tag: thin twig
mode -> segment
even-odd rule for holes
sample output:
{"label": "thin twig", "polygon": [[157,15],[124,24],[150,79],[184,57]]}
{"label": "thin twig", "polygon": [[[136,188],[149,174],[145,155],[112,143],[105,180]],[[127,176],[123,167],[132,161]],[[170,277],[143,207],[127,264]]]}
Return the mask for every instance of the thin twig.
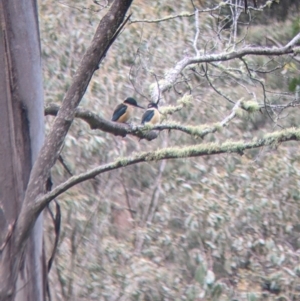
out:
{"label": "thin twig", "polygon": [[149,19],[142,19],[132,20],[131,19],[130,24],[137,23],[159,23],[164,21],[168,21],[173,19],[185,17],[191,17],[195,14],[193,13],[180,13],[182,14],[167,16],[163,18],[151,20]]}
{"label": "thin twig", "polygon": [[202,68],[204,72],[206,78],[211,88],[218,94],[224,98],[229,102],[234,104],[235,102],[226,95],[216,88],[211,81],[208,74],[208,66],[206,63],[206,67],[205,69],[203,65]]}
{"label": "thin twig", "polygon": [[200,54],[199,50],[197,46],[198,38],[200,33],[199,22],[199,16],[198,9],[195,9],[195,27],[196,33],[193,41],[193,45],[196,55],[197,56],[201,55]]}

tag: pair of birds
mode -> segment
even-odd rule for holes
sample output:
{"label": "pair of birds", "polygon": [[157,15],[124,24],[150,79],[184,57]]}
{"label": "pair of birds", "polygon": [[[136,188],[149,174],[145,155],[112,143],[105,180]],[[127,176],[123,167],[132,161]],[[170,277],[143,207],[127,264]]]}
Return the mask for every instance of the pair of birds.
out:
{"label": "pair of birds", "polygon": [[[144,107],[138,105],[135,99],[131,97],[129,97],[125,99],[123,103],[119,104],[115,109],[111,120],[115,122],[124,123],[126,123],[132,116],[133,111],[134,107],[140,108],[144,109]],[[144,125],[145,124],[156,124],[160,122],[160,114],[158,110],[158,106],[157,103],[152,102],[148,104],[147,110],[143,114],[141,123]]]}

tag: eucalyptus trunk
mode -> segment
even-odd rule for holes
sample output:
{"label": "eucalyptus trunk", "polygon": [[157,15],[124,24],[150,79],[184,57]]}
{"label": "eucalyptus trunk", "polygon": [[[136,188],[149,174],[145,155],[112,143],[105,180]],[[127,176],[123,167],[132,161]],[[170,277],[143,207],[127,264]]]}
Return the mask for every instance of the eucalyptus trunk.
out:
{"label": "eucalyptus trunk", "polygon": [[[42,215],[39,216],[22,255],[21,265],[15,265],[17,251],[10,236],[21,208],[29,178],[31,169],[41,147],[44,139],[43,91],[40,43],[38,21],[37,4],[35,0],[28,1],[22,0],[0,0],[0,19],[1,23],[0,42],[0,125],[1,131],[0,154],[0,268],[0,300],[45,300],[45,275],[43,249],[43,222]],[[16,281],[13,271],[16,267],[18,269]]]}

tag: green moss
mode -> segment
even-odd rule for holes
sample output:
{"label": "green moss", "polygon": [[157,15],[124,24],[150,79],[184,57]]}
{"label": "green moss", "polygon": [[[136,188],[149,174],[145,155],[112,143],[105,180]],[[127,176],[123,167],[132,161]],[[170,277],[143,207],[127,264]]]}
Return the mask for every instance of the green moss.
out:
{"label": "green moss", "polygon": [[204,145],[201,146],[203,147],[200,147],[201,145],[198,147],[198,150],[204,153],[207,152],[209,154],[213,153],[217,151],[218,148],[219,150],[220,145],[217,143],[211,142],[213,143],[208,143]]}
{"label": "green moss", "polygon": [[147,132],[153,129],[154,125],[153,125],[149,123],[146,124],[142,126],[144,127],[140,130],[144,133]]}
{"label": "green moss", "polygon": [[202,143],[196,145],[187,147],[187,148],[185,151],[183,148],[183,152],[186,153],[186,151],[189,155],[202,154],[209,154],[214,152],[218,149],[220,145],[217,143]]}
{"label": "green moss", "polygon": [[292,34],[293,36],[297,35],[300,31],[300,20],[298,17],[297,19],[293,21],[292,26]]}
{"label": "green moss", "polygon": [[183,97],[177,100],[177,103],[180,105],[186,106],[191,104],[193,100],[193,96],[188,94],[185,94]]}
{"label": "green moss", "polygon": [[276,144],[281,141],[286,139],[290,139],[293,138],[294,135],[297,140],[300,140],[300,129],[298,128],[291,128],[280,131],[278,131],[268,134],[266,134],[265,137],[264,137],[267,142],[271,144]]}
{"label": "green moss", "polygon": [[165,107],[161,107],[160,106],[159,111],[162,115],[170,115],[179,110],[182,109],[183,106],[163,106]]}
{"label": "green moss", "polygon": [[288,84],[289,91],[294,92],[295,92],[298,85],[300,85],[300,77],[296,78],[298,77],[296,77],[292,78],[289,82],[289,86]]}
{"label": "green moss", "polygon": [[221,146],[222,150],[226,152],[233,152],[242,153],[244,151],[245,147],[245,141],[232,141],[231,140],[224,142]]}
{"label": "green moss", "polygon": [[198,126],[187,126],[185,127],[189,132],[191,135],[198,136],[203,136],[203,135],[208,128],[210,128],[210,126],[206,125],[202,125]]}
{"label": "green moss", "polygon": [[[193,156],[197,156],[213,154],[218,153],[237,153],[242,154],[245,149],[260,147],[259,145],[256,145],[259,140],[255,139],[250,142],[242,141],[244,140],[236,141],[228,140],[221,144],[217,143],[202,143],[190,146],[180,147],[173,147],[162,149],[152,152],[140,154],[141,157],[145,157],[146,161],[155,161],[160,160],[166,158],[184,158]],[[300,140],[300,129],[296,128],[285,129],[287,130],[278,131],[273,133],[267,134],[261,139],[264,145],[272,145],[276,144],[285,139],[289,139],[295,137]]]}
{"label": "green moss", "polygon": [[298,140],[300,140],[300,129],[299,128],[295,128],[295,135]]}
{"label": "green moss", "polygon": [[241,107],[245,110],[250,113],[252,113],[256,112],[260,110],[260,108],[259,104],[255,101],[243,101]]}
{"label": "green moss", "polygon": [[158,150],[152,153],[148,153],[146,156],[146,160],[149,161],[154,161],[159,160],[165,158],[182,158],[189,157],[195,155],[208,154],[214,152],[220,146],[216,143],[208,143],[204,144],[199,144],[191,146],[181,147],[172,147],[164,149]]}
{"label": "green moss", "polygon": [[217,131],[223,130],[222,129],[223,127],[220,123],[216,123],[212,125],[215,129]]}
{"label": "green moss", "polygon": [[264,137],[265,141],[269,144],[277,144],[280,139],[282,136],[282,131],[277,131],[279,132],[275,132],[267,134]]}
{"label": "green moss", "polygon": [[180,147],[175,147],[158,150],[154,153],[148,154],[146,159],[150,161],[157,160],[170,157],[183,158],[193,156],[198,156],[202,155],[215,153],[219,151],[224,152],[242,152],[245,147],[245,142],[241,141],[236,142],[228,141],[222,144],[216,143],[203,143],[195,145],[183,147],[179,148]]}
{"label": "green moss", "polygon": [[130,158],[126,157],[128,158],[124,157],[120,157],[122,158],[119,158],[116,164],[116,165],[121,164],[123,166],[124,166],[128,165],[128,161],[130,161]]}
{"label": "green moss", "polygon": [[292,127],[294,128],[287,129],[282,131],[282,136],[284,136],[290,138],[293,136],[295,136],[298,141],[300,138],[300,129],[298,128]]}
{"label": "green moss", "polygon": [[191,135],[195,135],[199,136],[203,134],[203,131],[204,127],[200,126],[186,126],[186,128],[190,133]]}

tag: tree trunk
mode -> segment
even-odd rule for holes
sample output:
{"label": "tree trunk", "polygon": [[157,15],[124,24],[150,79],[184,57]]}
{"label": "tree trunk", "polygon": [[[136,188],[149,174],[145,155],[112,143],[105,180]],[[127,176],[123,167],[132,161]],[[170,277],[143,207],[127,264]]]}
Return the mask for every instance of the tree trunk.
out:
{"label": "tree trunk", "polygon": [[75,110],[86,90],[93,73],[98,69],[101,61],[121,29],[127,11],[131,4],[132,0],[115,0],[107,13],[100,22],[94,37],[75,74],[72,84],[67,92],[49,135],[43,145],[44,132],[42,74],[41,69],[39,36],[36,4],[35,0],[9,0],[0,0],[0,19],[1,23],[0,46],[0,86],[2,93],[0,103],[0,126],[3,131],[0,152],[1,181],[0,186],[0,226],[2,226],[0,237],[0,300],[32,300],[37,301],[45,299],[45,275],[42,236],[42,218],[40,214],[49,201],[42,201],[38,198],[45,193],[45,185],[51,169],[57,159],[62,144],[75,115]]}
{"label": "tree trunk", "polygon": [[31,234],[23,255],[21,267],[19,271],[17,284],[13,278],[13,268],[15,259],[12,254],[16,254],[14,247],[9,239],[9,235],[19,213],[29,179],[30,171],[40,149],[44,138],[43,93],[41,61],[40,44],[36,1],[14,0],[0,0],[0,19],[1,23],[0,42],[0,125],[1,131],[0,154],[0,280],[0,300],[45,300],[45,280],[43,250],[43,221],[42,216],[39,217]]}

